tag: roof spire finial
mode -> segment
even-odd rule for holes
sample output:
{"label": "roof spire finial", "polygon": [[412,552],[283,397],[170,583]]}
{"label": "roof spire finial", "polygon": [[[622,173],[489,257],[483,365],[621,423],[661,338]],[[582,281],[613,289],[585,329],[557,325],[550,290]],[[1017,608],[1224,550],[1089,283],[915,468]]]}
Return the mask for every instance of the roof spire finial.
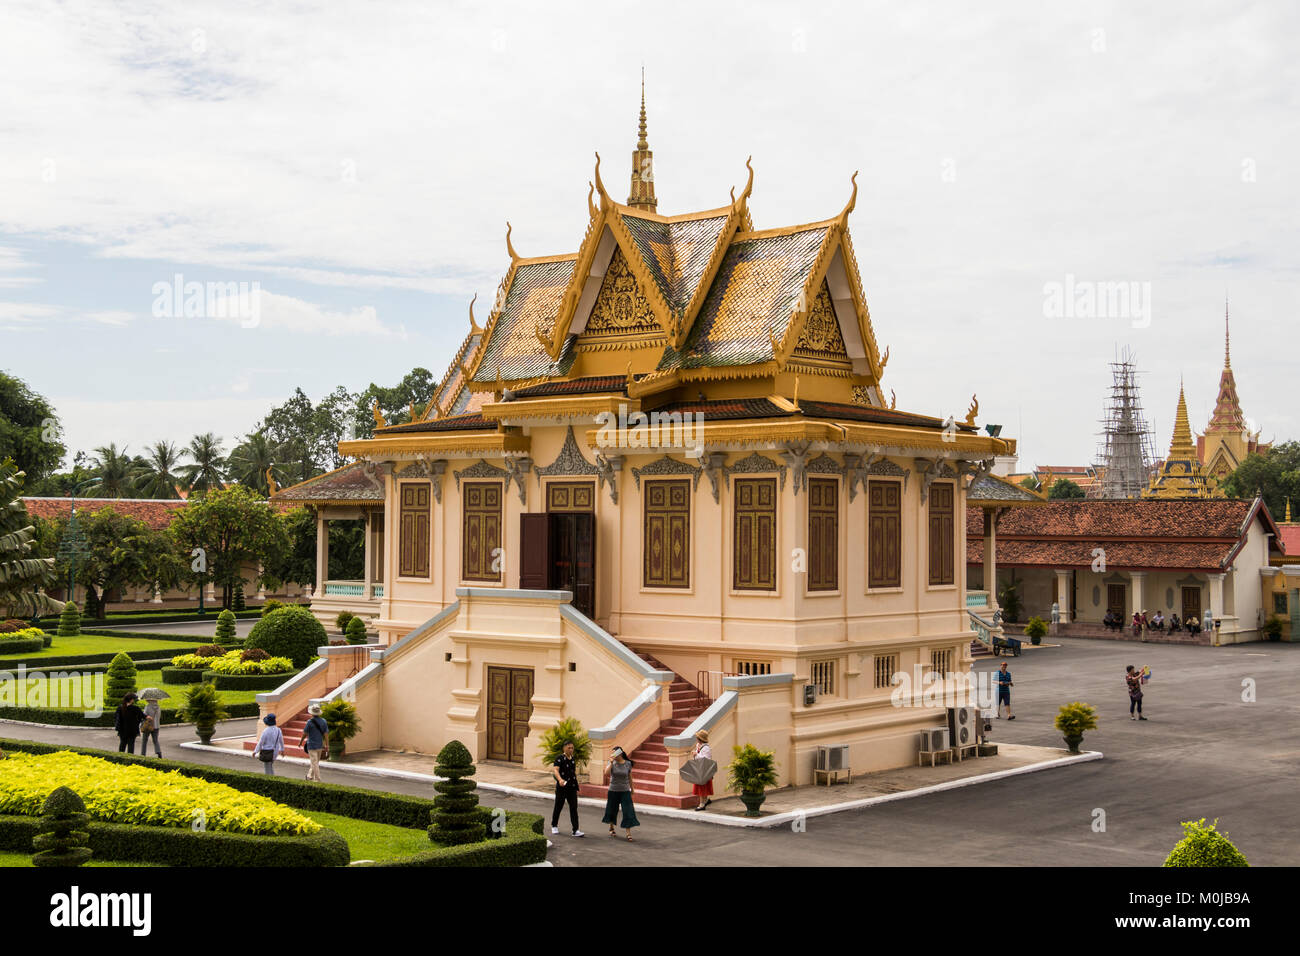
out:
{"label": "roof spire finial", "polygon": [[1230,341],[1229,318],[1228,298],[1225,292],[1225,368],[1230,368]]}
{"label": "roof spire finial", "polygon": [[653,154],[648,145],[646,120],[644,70],[642,66],[642,79],[641,104],[637,147],[633,154],[633,165],[631,175],[631,187],[627,205],[636,209],[656,211],[657,205],[654,188],[653,161]]}

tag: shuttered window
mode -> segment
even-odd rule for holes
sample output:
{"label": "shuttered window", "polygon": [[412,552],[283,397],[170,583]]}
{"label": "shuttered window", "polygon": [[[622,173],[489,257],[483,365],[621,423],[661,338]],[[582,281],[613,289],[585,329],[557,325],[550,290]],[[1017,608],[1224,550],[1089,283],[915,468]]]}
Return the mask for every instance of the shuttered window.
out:
{"label": "shuttered window", "polygon": [[690,480],[655,480],[645,482],[643,544],[643,587],[689,588],[690,550]]}
{"label": "shuttered window", "polygon": [[733,587],[737,590],[776,590],[776,479],[772,478],[735,479],[734,489]]}
{"label": "shuttered window", "polygon": [[901,588],[901,508],[902,484],[895,481],[871,480],[868,485],[868,588]]}
{"label": "shuttered window", "polygon": [[822,478],[810,478],[808,482],[808,528],[809,566],[808,591],[833,591],[838,589],[838,480]]}
{"label": "shuttered window", "polygon": [[954,583],[954,515],[953,484],[949,482],[935,482],[929,491],[929,585],[950,585]]}
{"label": "shuttered window", "polygon": [[466,580],[497,582],[501,580],[502,557],[499,551],[501,545],[502,499],[502,485],[494,482],[464,482],[463,487],[462,578]]}
{"label": "shuttered window", "polygon": [[428,577],[430,572],[430,486],[426,483],[401,483],[400,488],[399,531],[399,577]]}

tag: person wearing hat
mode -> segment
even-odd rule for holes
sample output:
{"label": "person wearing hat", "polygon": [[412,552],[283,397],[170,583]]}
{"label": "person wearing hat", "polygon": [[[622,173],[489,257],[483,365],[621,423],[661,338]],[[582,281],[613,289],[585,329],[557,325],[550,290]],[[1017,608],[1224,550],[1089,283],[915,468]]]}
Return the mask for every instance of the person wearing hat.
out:
{"label": "person wearing hat", "polygon": [[303,747],[309,758],[310,766],[306,776],[306,780],[320,782],[319,762],[322,756],[328,756],[328,722],[321,716],[322,710],[317,703],[308,707],[309,719],[304,730]]}
{"label": "person wearing hat", "polygon": [[276,714],[268,714],[263,719],[265,727],[260,736],[254,751],[254,756],[263,763],[264,772],[269,775],[275,775],[274,768],[274,760],[282,754],[284,749],[283,733],[276,724]]}
{"label": "person wearing hat", "polygon": [[[699,799],[699,804],[694,808],[697,812],[704,810],[711,802],[711,797],[714,792],[713,784],[711,778],[703,784],[693,784],[693,792]],[[711,749],[708,744],[709,736],[707,730],[700,730],[695,734],[696,744],[692,759],[696,758],[713,759]]]}

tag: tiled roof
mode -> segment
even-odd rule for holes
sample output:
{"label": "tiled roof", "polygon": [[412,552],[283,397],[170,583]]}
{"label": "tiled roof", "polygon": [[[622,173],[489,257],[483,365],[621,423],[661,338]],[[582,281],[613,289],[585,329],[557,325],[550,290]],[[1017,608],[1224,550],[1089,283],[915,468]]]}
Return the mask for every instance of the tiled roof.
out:
{"label": "tiled roof", "polygon": [[500,378],[507,381],[565,375],[573,364],[572,339],[566,340],[558,361],[552,361],[536,334],[538,329],[548,335],[553,331],[561,299],[573,272],[575,260],[567,258],[555,261],[521,262],[516,266],[504,304],[497,318],[474,378],[475,382],[490,382]]}
{"label": "tiled roof", "polygon": [[497,422],[483,418],[479,413],[470,414],[440,419],[431,419],[385,427],[375,430],[375,437],[386,437],[396,434],[474,430],[497,430]]}
{"label": "tiled roof", "polygon": [[[871,423],[923,428],[943,428],[946,422],[942,419],[890,409],[849,404],[806,400],[800,400],[798,404],[802,412],[808,417],[832,418]],[[954,426],[959,430],[965,432],[974,432],[977,428],[955,421]]]}
{"label": "tiled roof", "polygon": [[651,413],[668,414],[701,414],[706,422],[716,421],[788,417],[795,413],[780,406],[766,398],[739,398],[731,399],[670,403],[647,411]]}
{"label": "tiled roof", "polygon": [[645,264],[671,309],[679,313],[686,309],[698,288],[710,259],[716,248],[727,220],[726,216],[666,222],[625,214],[620,218],[632,237]]}
{"label": "tiled roof", "polygon": [[1005,479],[991,474],[987,474],[971,483],[967,490],[967,498],[968,504],[1018,503],[1035,504],[1042,502],[1043,498],[1031,491]]}
{"label": "tiled roof", "polygon": [[658,369],[662,370],[755,364],[772,359],[771,338],[783,339],[794,312],[796,302],[819,255],[829,227],[823,224],[787,234],[737,239],[732,241],[682,350],[667,349]]}
{"label": "tiled roof", "polygon": [[336,501],[340,500],[371,501],[383,502],[384,496],[382,479],[368,477],[368,463],[354,462],[332,471],[278,491],[271,499],[277,502],[307,502],[323,500]]}
{"label": "tiled roof", "polygon": [[547,382],[517,390],[514,395],[518,398],[532,398],[556,395],[576,395],[613,392],[626,393],[626,376],[595,376],[563,381]]}
{"label": "tiled roof", "polygon": [[[1220,571],[1242,542],[1245,522],[1251,514],[1255,502],[1235,499],[1195,500],[1138,499],[1134,500],[1055,500],[1034,508],[1014,509],[1003,514],[997,526],[997,563],[1003,565],[1089,567],[1095,558],[1094,548],[1104,548],[1108,568],[1190,568]],[[983,510],[978,508],[966,509],[968,563],[983,564]],[[1256,517],[1272,527],[1266,511],[1261,508]]]}
{"label": "tiled roof", "polygon": [[[459,414],[467,405],[469,396],[464,386],[462,366],[468,365],[482,341],[482,333],[471,331],[455,354],[442,381],[434,394],[435,404],[449,414]],[[450,407],[446,406],[450,399]]]}
{"label": "tiled roof", "polygon": [[[78,513],[94,512],[109,506],[118,514],[142,520],[151,528],[156,530],[168,526],[178,510],[186,506],[187,500],[86,498],[78,496],[75,500]],[[21,499],[30,517],[40,517],[46,521],[69,516],[72,499],[65,497],[26,497]]]}
{"label": "tiled roof", "polygon": [[1300,556],[1300,524],[1279,524],[1279,540],[1286,555],[1291,556]]}

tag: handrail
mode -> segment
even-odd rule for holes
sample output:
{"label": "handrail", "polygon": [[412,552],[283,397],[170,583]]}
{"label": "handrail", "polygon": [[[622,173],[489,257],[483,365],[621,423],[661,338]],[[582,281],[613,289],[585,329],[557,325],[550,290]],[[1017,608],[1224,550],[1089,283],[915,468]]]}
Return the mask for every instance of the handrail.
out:
{"label": "handrail", "polygon": [[738,672],[698,670],[696,681],[694,685],[697,692],[697,703],[706,706],[719,697],[722,691],[722,680],[727,677],[739,676]]}
{"label": "handrail", "polygon": [[712,704],[678,735],[665,738],[664,743],[667,748],[680,748],[690,746],[699,730],[709,730],[736,705],[739,696],[736,690],[728,689],[719,696]]}
{"label": "handrail", "polygon": [[615,739],[635,718],[660,699],[662,692],[661,685],[653,685],[643,689],[625,708],[604,726],[592,729],[587,733],[590,740],[604,740]]}
{"label": "handrail", "polygon": [[969,608],[968,610],[970,630],[974,632],[977,640],[987,649],[992,650],[993,646],[993,631],[997,628],[992,622],[982,617]]}

